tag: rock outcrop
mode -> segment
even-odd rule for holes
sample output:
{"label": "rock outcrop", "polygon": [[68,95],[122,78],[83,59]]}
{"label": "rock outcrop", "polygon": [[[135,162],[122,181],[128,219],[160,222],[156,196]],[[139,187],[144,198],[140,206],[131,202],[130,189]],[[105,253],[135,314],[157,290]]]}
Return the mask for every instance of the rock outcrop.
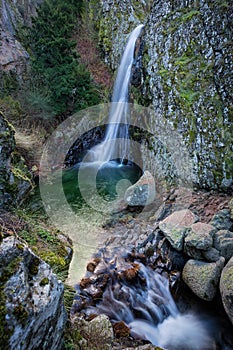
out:
{"label": "rock outcrop", "polygon": [[15,153],[15,158],[12,157],[12,153],[15,149],[14,129],[13,128],[4,117],[0,111],[0,209],[4,206],[8,205],[12,203],[19,204],[29,191],[32,187],[31,176],[26,166],[25,166],[23,158]]}
{"label": "rock outcrop", "polygon": [[36,7],[44,0],[29,0],[23,1],[21,0],[16,2],[11,0],[2,0],[0,6],[2,16],[0,20],[1,35],[0,58],[0,67],[2,72],[11,72],[16,73],[18,77],[22,77],[22,76],[27,70],[29,59],[29,55],[19,40],[17,35],[24,25],[31,25],[31,17],[36,15]]}
{"label": "rock outcrop", "polygon": [[[220,188],[226,190],[232,189],[233,182],[232,175],[232,160],[233,156],[232,141],[232,112],[233,108],[231,94],[233,84],[232,29],[230,22],[232,8],[230,0],[224,2],[205,0],[186,2],[180,0],[175,3],[170,0],[143,2],[108,0],[100,3],[100,16],[95,16],[99,29],[99,37],[100,45],[104,52],[106,61],[114,70],[118,66],[120,57],[126,37],[139,22],[145,23],[144,32],[140,54],[134,68],[134,77],[137,71],[137,82],[132,92],[137,102],[146,106],[150,106],[158,113],[158,117],[164,117],[181,134],[194,162],[194,180],[196,185],[206,188]],[[144,163],[146,168],[153,172],[148,166],[155,157],[157,150],[157,143],[152,141],[150,147],[151,151],[149,155],[144,155]],[[153,128],[155,122],[152,116],[148,123]],[[168,159],[164,159],[165,165]]]}
{"label": "rock outcrop", "polygon": [[12,175],[10,166],[11,162],[11,154],[15,147],[14,132],[11,126],[6,120],[0,111],[0,208],[11,200],[11,196],[9,192],[10,183],[10,179]]}
{"label": "rock outcrop", "polygon": [[0,315],[1,323],[0,342],[4,349],[20,350],[28,350],[38,348],[56,350],[61,349],[63,332],[66,321],[66,314],[63,302],[63,285],[52,272],[51,268],[23,244],[14,237],[8,237],[2,241],[0,248],[0,275],[1,311]]}

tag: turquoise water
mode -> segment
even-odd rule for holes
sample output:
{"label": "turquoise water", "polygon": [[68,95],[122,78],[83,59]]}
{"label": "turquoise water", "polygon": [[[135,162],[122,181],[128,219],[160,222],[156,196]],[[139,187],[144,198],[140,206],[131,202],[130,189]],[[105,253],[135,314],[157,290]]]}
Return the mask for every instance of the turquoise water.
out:
{"label": "turquoise water", "polygon": [[[100,197],[110,202],[117,199],[120,195],[122,198],[124,194],[124,190],[139,179],[142,175],[142,171],[139,166],[138,166],[132,162],[122,163],[116,159],[108,162],[102,163],[92,162],[94,163],[81,163],[77,164],[71,168],[64,170],[62,178],[63,189],[67,200],[71,207],[75,211],[83,206],[86,202],[85,198],[91,198],[91,196],[97,193]],[[82,172],[81,185],[80,184],[80,171]],[[119,188],[122,190],[119,194]]]}

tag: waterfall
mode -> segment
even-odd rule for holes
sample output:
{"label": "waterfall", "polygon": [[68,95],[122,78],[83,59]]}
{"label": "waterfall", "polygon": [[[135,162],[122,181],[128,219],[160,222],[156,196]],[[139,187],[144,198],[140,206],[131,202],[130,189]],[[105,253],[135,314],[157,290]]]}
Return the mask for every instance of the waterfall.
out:
{"label": "waterfall", "polygon": [[128,127],[129,121],[127,117],[129,112],[128,107],[129,84],[131,76],[131,72],[134,59],[134,54],[136,42],[144,25],[140,24],[134,29],[130,35],[123,54],[114,86],[111,106],[109,115],[109,119],[107,128],[103,142],[95,147],[90,151],[91,155],[90,157],[91,161],[107,162],[113,159],[120,159],[122,160],[127,159],[129,152],[129,146]]}

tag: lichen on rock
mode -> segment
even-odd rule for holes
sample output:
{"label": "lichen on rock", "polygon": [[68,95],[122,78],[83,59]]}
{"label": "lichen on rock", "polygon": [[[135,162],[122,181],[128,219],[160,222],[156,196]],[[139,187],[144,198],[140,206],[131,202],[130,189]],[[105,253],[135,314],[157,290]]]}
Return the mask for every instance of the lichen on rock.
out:
{"label": "lichen on rock", "polygon": [[1,310],[0,317],[2,326],[5,332],[1,332],[0,341],[7,349],[23,349],[27,350],[36,348],[57,350],[61,348],[64,328],[67,318],[63,302],[63,285],[52,272],[50,267],[40,259],[28,248],[14,237],[8,237],[1,242],[0,249],[0,282],[1,304]]}

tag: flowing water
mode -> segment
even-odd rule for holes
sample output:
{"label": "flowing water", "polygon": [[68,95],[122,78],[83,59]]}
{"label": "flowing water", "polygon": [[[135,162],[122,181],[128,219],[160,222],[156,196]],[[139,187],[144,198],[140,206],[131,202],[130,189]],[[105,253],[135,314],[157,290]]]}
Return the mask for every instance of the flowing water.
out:
{"label": "flowing water", "polygon": [[[130,35],[121,60],[116,79],[113,92],[112,101],[107,129],[103,142],[95,147],[91,151],[91,160],[94,161],[106,162],[117,158],[122,160],[128,158],[130,145],[128,131],[128,126],[130,122],[128,119],[129,109],[128,111],[129,86],[134,58],[135,45],[143,27],[143,25],[138,25]],[[120,143],[115,141],[120,138]]]}
{"label": "flowing water", "polygon": [[[222,332],[219,325],[214,319],[211,320],[204,316],[190,311],[184,313],[180,313],[175,303],[170,291],[168,279],[140,262],[136,263],[138,271],[136,277],[129,281],[122,272],[122,268],[127,268],[127,262],[122,262],[113,264],[113,259],[110,264],[110,281],[106,288],[101,301],[97,303],[95,307],[90,307],[85,310],[86,314],[107,314],[113,323],[123,321],[130,328],[130,333],[134,338],[147,340],[153,344],[168,350],[230,350],[232,346],[224,345],[218,334]],[[115,260],[121,260],[118,255]]]}

